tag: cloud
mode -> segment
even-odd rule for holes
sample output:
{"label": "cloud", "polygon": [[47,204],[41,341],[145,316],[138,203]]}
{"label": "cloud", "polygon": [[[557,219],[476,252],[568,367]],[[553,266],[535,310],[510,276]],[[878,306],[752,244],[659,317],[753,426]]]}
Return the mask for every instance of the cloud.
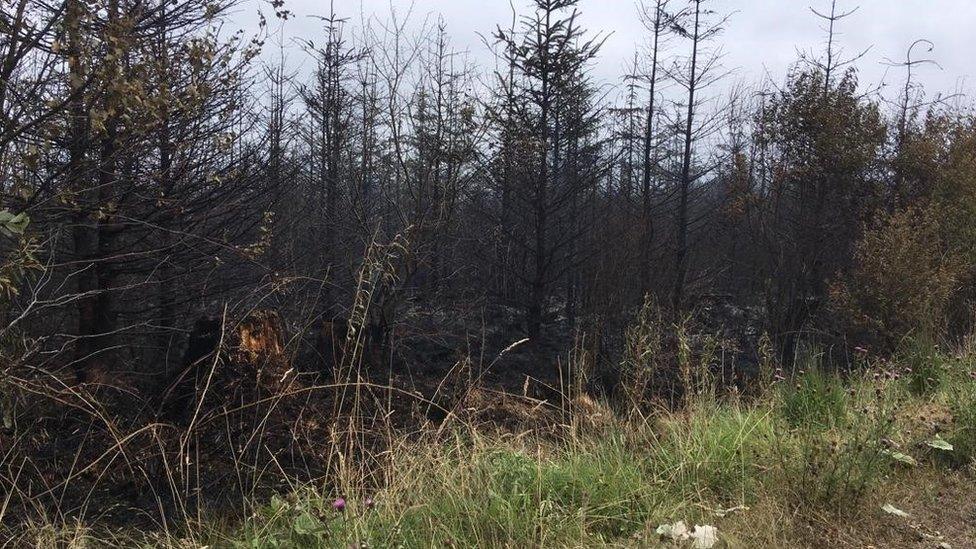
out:
{"label": "cloud", "polygon": [[[917,76],[930,94],[955,91],[975,69],[971,59],[971,22],[976,20],[976,3],[971,0],[945,0],[935,3],[925,0],[863,0],[858,10],[838,27],[838,42],[849,57],[870,50],[858,63],[862,84],[875,86],[885,80],[890,84],[899,84],[904,73],[883,65],[883,59],[903,59],[907,48],[915,39],[926,38],[935,42],[936,49],[930,55],[944,68],[926,67],[919,70]],[[822,52],[825,38],[821,23],[809,10],[810,5],[821,11],[829,10],[829,0],[712,0],[711,7],[718,12],[732,14],[725,31],[719,39],[725,54],[723,66],[736,70],[737,78],[754,81],[767,74],[780,82],[797,55],[797,51]],[[491,66],[491,54],[483,41],[499,24],[508,27],[512,17],[508,0],[337,0],[334,5],[338,14],[349,19],[352,26],[359,27],[362,17],[386,18],[391,6],[403,16],[412,9],[411,17],[415,26],[442,16],[455,47],[470,53],[472,60],[482,67]],[[646,39],[634,0],[580,0],[581,23],[585,28],[610,34],[594,72],[595,78],[606,83],[617,83],[636,50]],[[327,13],[329,3],[323,0],[288,0],[286,7],[297,15],[284,25],[285,46],[292,44],[290,36],[314,40],[320,32],[320,22],[310,16]],[[231,22],[252,29],[260,0],[247,0]],[[853,1],[840,0],[839,7],[848,10],[858,5]],[[528,13],[526,0],[515,0],[516,6],[524,13]]]}

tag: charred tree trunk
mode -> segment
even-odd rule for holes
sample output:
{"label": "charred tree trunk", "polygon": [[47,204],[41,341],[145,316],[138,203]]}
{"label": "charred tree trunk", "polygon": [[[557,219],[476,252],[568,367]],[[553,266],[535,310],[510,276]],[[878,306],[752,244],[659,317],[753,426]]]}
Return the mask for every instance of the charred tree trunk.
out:
{"label": "charred tree trunk", "polygon": [[694,27],[692,37],[692,49],[690,73],[688,84],[688,100],[684,139],[684,144],[680,185],[679,205],[677,214],[675,268],[675,281],[672,301],[672,305],[675,311],[680,311],[683,305],[688,264],[688,218],[689,196],[692,179],[691,170],[697,76],[698,51],[700,39],[700,28],[701,0],[695,0]]}

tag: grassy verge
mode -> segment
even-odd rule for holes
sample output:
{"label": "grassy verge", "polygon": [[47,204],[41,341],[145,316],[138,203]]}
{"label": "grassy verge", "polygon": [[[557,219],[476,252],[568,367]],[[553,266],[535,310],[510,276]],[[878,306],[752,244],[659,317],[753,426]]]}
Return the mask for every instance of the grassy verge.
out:
{"label": "grassy verge", "polygon": [[942,487],[958,486],[964,495],[970,487],[976,450],[976,388],[970,359],[923,353],[894,367],[874,366],[844,380],[813,367],[791,380],[779,382],[760,400],[700,398],[678,413],[659,412],[643,419],[613,416],[597,425],[580,416],[557,434],[488,434],[467,426],[397,444],[386,456],[383,477],[366,479],[350,472],[332,487],[305,486],[257,505],[247,520],[230,526],[206,521],[152,537],[121,533],[99,533],[80,527],[37,527],[29,536],[39,545],[55,541],[67,545],[111,545],[253,547],[611,547],[693,546],[694,540],[674,541],[659,533],[659,526],[677,522],[717,527],[719,546],[746,547],[855,546],[904,546],[905,540],[949,543],[940,531],[953,529],[881,511],[886,503],[900,509],[918,504],[918,514]]}

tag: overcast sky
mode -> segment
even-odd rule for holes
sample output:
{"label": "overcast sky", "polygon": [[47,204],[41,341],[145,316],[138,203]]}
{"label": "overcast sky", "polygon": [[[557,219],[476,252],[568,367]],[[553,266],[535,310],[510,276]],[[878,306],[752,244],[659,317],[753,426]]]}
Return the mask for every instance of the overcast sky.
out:
{"label": "overcast sky", "polygon": [[[839,5],[846,9],[861,7],[840,26],[840,42],[848,55],[872,48],[858,64],[862,83],[898,85],[905,72],[884,66],[885,58],[903,60],[907,48],[915,39],[930,39],[936,47],[930,56],[939,62],[942,68],[931,66],[919,68],[916,74],[929,93],[962,91],[973,92],[972,78],[976,73],[976,0],[840,0]],[[822,11],[829,9],[829,0],[714,0],[710,3],[717,12],[731,14],[727,29],[719,39],[725,53],[723,66],[736,71],[731,80],[755,81],[767,73],[780,82],[789,65],[797,59],[797,50],[821,51],[824,40],[821,24],[809,11],[810,5]],[[488,36],[498,23],[508,25],[511,18],[509,0],[334,0],[337,14],[348,18],[358,27],[361,16],[386,18],[391,5],[403,14],[413,5],[412,20],[419,25],[426,18],[443,17],[455,47],[469,52],[473,61],[484,68],[492,59],[479,34]],[[590,30],[612,33],[605,45],[595,69],[595,76],[605,83],[617,83],[636,47],[644,42],[646,33],[639,22],[635,0],[582,0],[579,5],[583,26]],[[286,7],[296,15],[284,24],[285,45],[293,43],[291,36],[315,40],[321,36],[321,23],[310,16],[326,14],[330,0],[286,0]],[[245,0],[233,16],[232,24],[250,30],[254,29],[258,7],[264,6],[265,13],[271,13],[264,0]],[[304,55],[292,45],[289,57],[293,65],[299,65]],[[522,13],[527,13],[527,0],[513,0]]]}

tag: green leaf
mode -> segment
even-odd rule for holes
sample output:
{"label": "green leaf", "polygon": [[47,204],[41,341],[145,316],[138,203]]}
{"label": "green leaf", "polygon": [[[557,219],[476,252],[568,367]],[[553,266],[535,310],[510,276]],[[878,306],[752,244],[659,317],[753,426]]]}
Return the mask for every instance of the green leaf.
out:
{"label": "green leaf", "polygon": [[0,230],[6,234],[16,234],[20,235],[24,233],[29,223],[29,218],[25,212],[14,214],[7,210],[2,210],[0,213]]}
{"label": "green leaf", "polygon": [[938,435],[933,439],[925,443],[929,446],[933,448],[945,451],[953,451],[954,449],[953,445],[947,441],[943,439]]}
{"label": "green leaf", "polygon": [[880,508],[885,512],[899,517],[906,518],[910,516],[907,512],[901,510],[895,507],[889,503],[887,503]]}
{"label": "green leaf", "polygon": [[277,515],[283,513],[288,507],[288,503],[278,495],[273,495],[270,501],[270,508],[273,514]]}
{"label": "green leaf", "polygon": [[294,532],[300,535],[314,535],[324,532],[325,528],[321,521],[307,512],[303,512],[296,518],[293,524],[293,528]]}
{"label": "green leaf", "polygon": [[891,450],[883,450],[882,453],[901,463],[911,466],[915,466],[919,463],[911,456],[903,453]]}

